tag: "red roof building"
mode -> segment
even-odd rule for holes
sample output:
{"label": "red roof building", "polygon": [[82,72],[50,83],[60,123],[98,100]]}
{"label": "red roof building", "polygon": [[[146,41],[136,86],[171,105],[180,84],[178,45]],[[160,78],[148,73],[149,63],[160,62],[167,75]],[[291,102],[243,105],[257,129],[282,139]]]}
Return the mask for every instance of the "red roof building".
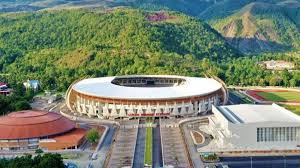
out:
{"label": "red roof building", "polygon": [[12,89],[8,88],[7,84],[3,82],[0,82],[0,94],[6,96],[10,95],[12,93]]}
{"label": "red roof building", "polygon": [[[0,118],[0,150],[6,150],[31,149],[38,148],[40,140],[51,139],[55,138],[57,136],[59,137],[63,135],[75,135],[71,132],[75,131],[76,135],[78,132],[74,122],[61,115],[57,113],[42,111],[25,110],[25,111],[13,112],[7,115]],[[84,135],[81,130],[81,134],[80,140],[84,137],[85,133]]]}
{"label": "red roof building", "polygon": [[59,135],[52,138],[54,139],[45,140],[41,140],[39,143],[40,148],[45,149],[51,150],[70,149],[77,149],[78,145],[82,144],[85,139],[86,130],[82,128],[77,128],[65,134]]}
{"label": "red roof building", "polygon": [[7,84],[3,82],[0,82],[0,87],[3,86],[7,86]]}

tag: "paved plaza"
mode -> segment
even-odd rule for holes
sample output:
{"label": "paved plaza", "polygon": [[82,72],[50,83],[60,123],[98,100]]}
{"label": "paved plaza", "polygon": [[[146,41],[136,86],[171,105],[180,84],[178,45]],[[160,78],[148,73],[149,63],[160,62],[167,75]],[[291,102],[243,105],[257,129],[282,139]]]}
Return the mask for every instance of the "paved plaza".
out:
{"label": "paved plaza", "polygon": [[163,152],[164,162],[165,166],[170,165],[171,165],[177,168],[186,168],[190,167],[185,149],[184,143],[179,127],[168,127],[170,128],[165,127],[161,127],[162,143],[163,148]]}
{"label": "paved plaza", "polygon": [[117,134],[115,141],[113,145],[112,153],[111,157],[109,161],[108,167],[123,167],[127,166],[131,167],[133,164],[133,160],[135,149],[137,134],[138,128],[120,128]]}

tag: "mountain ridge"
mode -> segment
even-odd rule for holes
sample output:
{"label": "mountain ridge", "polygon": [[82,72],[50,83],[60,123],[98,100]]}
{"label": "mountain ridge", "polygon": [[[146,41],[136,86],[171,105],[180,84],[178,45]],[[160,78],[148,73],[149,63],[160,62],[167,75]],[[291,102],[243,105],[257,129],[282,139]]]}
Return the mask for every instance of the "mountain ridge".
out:
{"label": "mountain ridge", "polygon": [[[297,15],[292,15],[288,12],[290,12],[289,7],[281,5],[259,2],[255,2],[247,5],[234,14],[222,19],[211,22],[211,25],[223,35],[229,42],[232,45],[236,48],[245,53],[257,53],[271,51],[280,51],[289,50],[300,47],[300,39],[299,26],[298,20],[299,20]],[[300,8],[296,8],[297,11],[300,11]]]}
{"label": "mountain ridge", "polygon": [[[19,11],[54,10],[80,8],[87,8],[95,10],[101,10],[105,11],[124,6],[149,11],[163,11],[168,10],[180,12],[196,17],[208,23],[226,38],[228,42],[234,47],[244,53],[251,54],[258,54],[264,52],[283,52],[299,49],[299,42],[300,12],[300,0],[191,0],[187,1],[183,0],[178,0],[174,1],[170,0],[120,0],[116,1],[102,0],[97,1],[93,0],[41,0],[19,1],[4,0],[4,2],[0,2],[0,12]],[[14,3],[18,4],[14,9]],[[288,30],[286,33],[284,29]]]}

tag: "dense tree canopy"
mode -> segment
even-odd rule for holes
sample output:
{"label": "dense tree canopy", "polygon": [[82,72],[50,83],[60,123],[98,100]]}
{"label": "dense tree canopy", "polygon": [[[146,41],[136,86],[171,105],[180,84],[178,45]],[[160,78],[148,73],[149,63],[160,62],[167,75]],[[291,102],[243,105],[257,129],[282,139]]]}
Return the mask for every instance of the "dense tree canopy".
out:
{"label": "dense tree canopy", "polygon": [[[68,10],[48,11],[33,13],[10,14],[0,15],[0,77],[11,84],[17,84],[29,79],[40,79],[43,89],[55,89],[63,91],[73,82],[81,78],[134,74],[170,74],[194,76],[215,75],[224,80],[229,85],[261,85],[300,86],[299,71],[290,72],[286,71],[278,72],[267,71],[262,67],[257,65],[257,61],[272,59],[290,59],[294,62],[299,62],[296,57],[283,54],[274,55],[273,53],[259,56],[243,56],[227,44],[225,40],[213,29],[208,25],[191,17],[173,12],[162,12],[167,17],[159,21],[148,20],[152,12],[129,9],[115,9],[104,12],[85,10]],[[16,107],[23,106],[22,101]]]}
{"label": "dense tree canopy", "polygon": [[150,21],[146,18],[152,13],[137,10],[125,9],[118,9],[104,13],[82,10],[78,10],[47,12],[43,12],[28,14],[3,15],[0,18],[0,70],[5,74],[5,78],[10,82],[16,83],[28,79],[39,79],[44,87],[65,90],[69,84],[76,79],[88,76],[101,76],[127,74],[179,74],[196,76],[201,74],[197,71],[199,61],[204,58],[209,58],[215,61],[231,58],[239,56],[237,52],[229,46],[221,36],[207,25],[195,19],[178,13],[170,12],[164,13],[172,18],[156,22]]}
{"label": "dense tree canopy", "polygon": [[3,115],[7,113],[8,112],[16,111],[25,110],[31,109],[29,102],[33,97],[34,93],[30,90],[26,91],[21,85],[17,85],[13,86],[10,86],[14,88],[13,94],[9,96],[4,96],[0,94],[0,115]]}
{"label": "dense tree canopy", "polygon": [[34,157],[30,156],[32,155],[27,155],[8,160],[6,159],[0,159],[0,168],[63,168],[65,167],[61,156],[60,154],[54,154],[49,153],[42,155],[38,155]]}

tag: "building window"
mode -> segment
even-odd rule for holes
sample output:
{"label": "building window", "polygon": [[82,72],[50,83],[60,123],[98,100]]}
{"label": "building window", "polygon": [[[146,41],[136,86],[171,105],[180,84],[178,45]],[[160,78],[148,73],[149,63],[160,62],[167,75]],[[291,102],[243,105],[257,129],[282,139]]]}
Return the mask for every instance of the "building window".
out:
{"label": "building window", "polygon": [[259,136],[260,138],[259,134],[260,132],[260,128],[257,128],[257,133],[256,137],[257,135],[256,139],[257,137],[257,142],[260,142]]}
{"label": "building window", "polygon": [[273,128],[257,128],[257,134],[256,132],[257,138],[257,142],[274,142],[278,141],[283,142],[292,141],[296,141],[298,138],[300,134],[300,127],[277,127]]}

